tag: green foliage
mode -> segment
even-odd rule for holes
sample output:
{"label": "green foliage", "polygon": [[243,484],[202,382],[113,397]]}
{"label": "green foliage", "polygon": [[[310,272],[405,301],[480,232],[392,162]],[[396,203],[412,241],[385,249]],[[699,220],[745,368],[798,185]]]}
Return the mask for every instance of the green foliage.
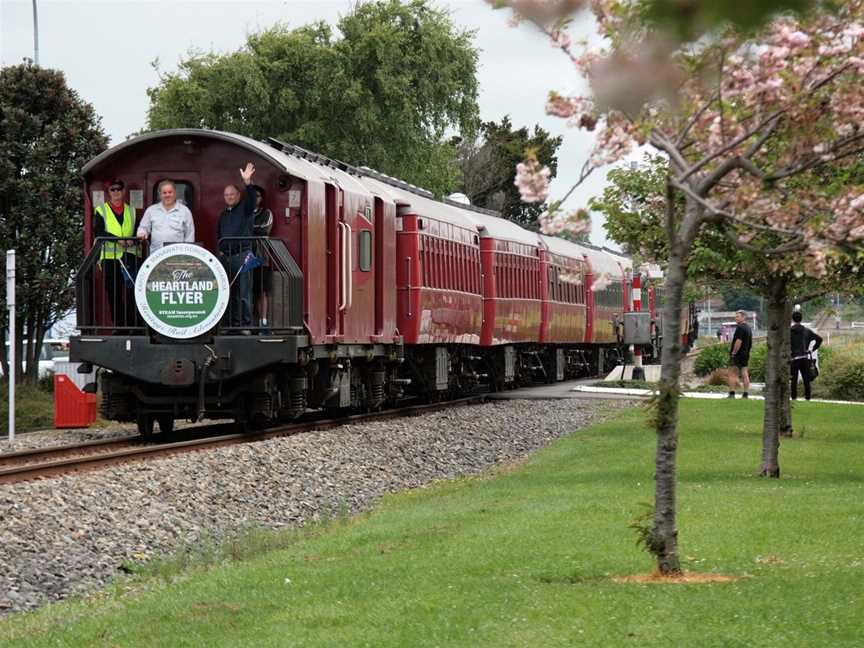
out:
{"label": "green foliage", "polygon": [[760,318],[765,317],[760,308],[761,304],[760,296],[752,290],[735,286],[721,286],[719,291],[725,305],[725,309],[731,311],[739,310],[755,311],[760,314]]}
{"label": "green foliage", "polygon": [[504,217],[528,229],[538,231],[537,219],[546,206],[542,204],[522,202],[519,191],[514,184],[516,165],[525,159],[526,151],[531,150],[540,164],[549,167],[551,174],[550,179],[556,176],[558,163],[557,152],[562,142],[562,137],[554,137],[536,124],[532,134],[526,126],[515,130],[508,115],[499,122],[485,122],[481,125],[479,137],[462,141],[459,146],[459,161],[462,177],[460,191],[466,194],[474,205],[501,212]]}
{"label": "green foliage", "polygon": [[723,343],[709,346],[701,350],[694,363],[694,371],[697,376],[705,376],[718,369],[729,367],[729,344]]}
{"label": "green foliage", "polygon": [[746,31],[757,29],[774,16],[783,12],[805,12],[818,4],[813,0],[749,0],[745,2],[734,0],[648,0],[644,2],[646,16],[653,21],[671,29],[683,40],[696,40],[704,33],[720,25],[730,24],[741,30]]}
{"label": "green foliage", "polygon": [[[83,200],[80,170],[83,164],[106,148],[107,141],[93,108],[68,87],[63,73],[27,63],[0,69],[0,225],[0,236],[4,249],[16,249],[17,309],[17,339],[22,342],[26,332],[29,351],[37,355],[46,329],[70,309],[73,301],[72,281],[83,255]],[[26,379],[34,385],[38,374],[38,362],[19,353],[15,356],[28,365]],[[7,312],[4,307],[0,312],[0,341],[6,336]],[[0,302],[5,302],[5,281],[0,283]],[[6,365],[5,345],[0,344],[0,360]],[[0,262],[5,275],[5,253]]]}
{"label": "green foliage", "polygon": [[476,66],[478,58],[471,32],[456,29],[447,13],[434,8],[428,0],[360,2],[338,22],[339,38],[321,21],[292,30],[280,25],[248,37],[245,48],[228,54],[197,54],[181,62],[176,73],[162,74],[159,86],[150,90],[149,128],[205,127],[244,134],[257,139],[273,136],[353,164],[366,165],[442,194],[455,188],[459,173],[455,147],[443,139],[447,131],[473,135],[478,122]]}
{"label": "green foliage", "polygon": [[648,502],[641,502],[642,512],[635,516],[628,525],[628,528],[632,529],[636,535],[636,545],[642,547],[651,554],[654,508],[653,504]]}

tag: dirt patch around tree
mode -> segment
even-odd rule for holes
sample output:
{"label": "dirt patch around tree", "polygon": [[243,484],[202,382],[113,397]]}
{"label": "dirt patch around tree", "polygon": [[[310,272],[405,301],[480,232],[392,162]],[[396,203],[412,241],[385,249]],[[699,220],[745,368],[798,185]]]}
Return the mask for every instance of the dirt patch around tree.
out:
{"label": "dirt patch around tree", "polygon": [[627,576],[623,576],[613,577],[612,580],[617,583],[667,584],[690,584],[721,583],[734,582],[739,580],[743,577],[711,573],[685,572],[674,575],[663,575],[656,571],[649,574],[638,574]]}

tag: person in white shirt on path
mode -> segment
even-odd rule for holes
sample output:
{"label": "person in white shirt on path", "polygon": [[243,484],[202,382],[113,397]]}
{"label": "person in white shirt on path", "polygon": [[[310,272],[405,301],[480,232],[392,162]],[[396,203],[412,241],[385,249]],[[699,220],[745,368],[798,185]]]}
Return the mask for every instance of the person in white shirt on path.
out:
{"label": "person in white shirt on path", "polygon": [[176,184],[170,180],[163,180],[159,185],[159,193],[161,202],[149,206],[144,213],[137,231],[137,237],[143,240],[150,239],[150,251],[154,252],[168,243],[181,242],[195,242],[195,229],[192,215],[190,210],[176,199]]}

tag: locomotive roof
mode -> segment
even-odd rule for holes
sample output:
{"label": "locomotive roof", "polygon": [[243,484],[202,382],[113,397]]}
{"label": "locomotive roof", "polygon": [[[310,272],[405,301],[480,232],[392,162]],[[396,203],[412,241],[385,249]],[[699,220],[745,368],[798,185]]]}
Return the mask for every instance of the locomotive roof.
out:
{"label": "locomotive roof", "polygon": [[219,140],[236,145],[268,160],[276,166],[293,176],[308,181],[335,181],[341,188],[368,195],[368,191],[356,177],[335,166],[321,163],[315,160],[283,151],[276,147],[239,134],[205,129],[168,129],[143,134],[115,145],[89,161],[82,169],[82,175],[86,177],[118,153],[130,147],[154,140],[184,137],[198,137]]}

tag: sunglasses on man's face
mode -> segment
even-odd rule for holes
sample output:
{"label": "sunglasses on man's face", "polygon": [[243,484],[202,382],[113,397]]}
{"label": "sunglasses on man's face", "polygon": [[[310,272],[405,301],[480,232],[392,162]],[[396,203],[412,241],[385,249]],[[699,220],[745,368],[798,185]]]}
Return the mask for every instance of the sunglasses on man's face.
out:
{"label": "sunglasses on man's face", "polygon": [[109,188],[109,191],[114,192],[119,192],[123,190],[122,188],[116,187],[113,187]]}

